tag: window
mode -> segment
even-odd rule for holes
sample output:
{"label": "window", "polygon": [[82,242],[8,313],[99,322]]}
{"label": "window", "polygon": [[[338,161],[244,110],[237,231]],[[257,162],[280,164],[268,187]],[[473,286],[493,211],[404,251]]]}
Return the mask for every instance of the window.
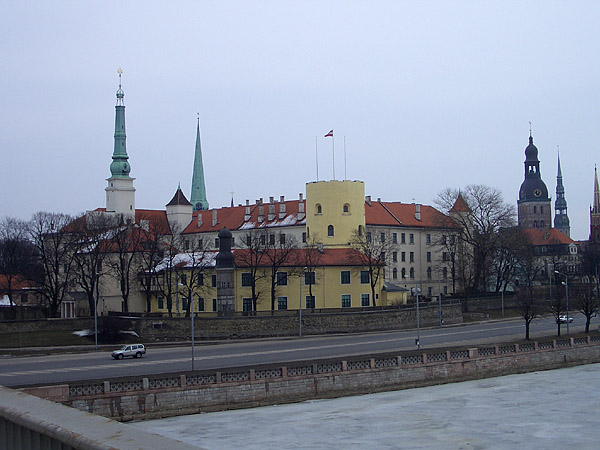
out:
{"label": "window", "polygon": [[444,267],[442,271],[442,273],[443,279],[447,279],[447,275],[448,275],[447,271],[447,267]]}
{"label": "window", "polygon": [[414,244],[414,235],[415,234],[411,233],[409,235],[409,244]]}
{"label": "window", "polygon": [[273,234],[269,234],[269,245],[274,245],[275,243],[275,235]]}
{"label": "window", "polygon": [[362,236],[363,232],[363,230],[362,225],[359,225],[358,228],[358,236]]}
{"label": "window", "polygon": [[280,310],[287,310],[288,306],[287,305],[288,298],[284,296],[279,296],[281,297],[277,297],[277,309]]}
{"label": "window", "polygon": [[211,287],[217,287],[217,277],[216,275],[212,275],[211,278]]}
{"label": "window", "polygon": [[242,298],[242,311],[245,312],[249,312],[253,311],[253,305],[252,298]]}
{"label": "window", "polygon": [[347,203],[343,205],[343,213],[348,214],[350,211],[350,205]]}
{"label": "window", "polygon": [[351,278],[350,271],[342,271],[340,272],[341,276],[341,284],[350,284],[351,282]]}
{"label": "window", "polygon": [[334,229],[333,225],[328,225],[328,237],[333,237],[334,235]]}
{"label": "window", "polygon": [[544,210],[543,212],[543,206],[540,206],[540,214],[543,214]]}
{"label": "window", "polygon": [[265,245],[266,243],[266,237],[264,233],[260,235],[259,240],[260,245]]}
{"label": "window", "polygon": [[537,221],[534,221],[533,225],[535,229],[536,227],[537,229]]}
{"label": "window", "polygon": [[185,297],[183,297],[182,300],[182,308],[185,312],[188,308],[188,299]]}
{"label": "window", "polygon": [[454,245],[455,243],[455,237],[456,236],[452,235],[450,237],[450,245]]}
{"label": "window", "polygon": [[309,271],[311,272],[305,272],[304,276],[305,280],[305,285],[315,285],[316,283],[316,273],[313,271]]}
{"label": "window", "polygon": [[431,262],[431,252],[427,252],[426,257],[427,262]]}
{"label": "window", "polygon": [[287,272],[277,272],[277,285],[280,286],[284,286],[288,284],[287,277]]}
{"label": "window", "polygon": [[158,305],[158,309],[164,309],[164,297],[160,296],[159,296],[157,300]]}
{"label": "window", "polygon": [[409,272],[411,280],[412,279],[416,278],[415,277],[415,273],[414,268],[411,267]]}
{"label": "window", "polygon": [[360,272],[360,283],[363,284],[369,284],[370,280],[370,276],[369,271],[365,270],[361,271]]}
{"label": "window", "polygon": [[197,286],[204,286],[204,274],[202,273],[198,273],[197,276]]}
{"label": "window", "polygon": [[319,204],[317,204],[316,207],[316,214],[322,214],[322,206]]}
{"label": "window", "polygon": [[426,234],[426,244],[431,244],[431,234]]}
{"label": "window", "polygon": [[[233,235],[231,241],[231,246],[234,247],[235,247],[235,238]],[[200,239],[199,243],[199,247],[197,248],[202,249],[202,244]]]}
{"label": "window", "polygon": [[393,262],[397,262],[398,258],[397,257],[398,255],[396,251],[395,250],[392,254],[392,260]]}
{"label": "window", "polygon": [[306,232],[302,232],[302,243],[306,243],[306,240],[307,236]]}
{"label": "window", "polygon": [[448,261],[448,254],[447,252],[443,252],[442,255],[442,260],[444,261]]}
{"label": "window", "polygon": [[427,269],[427,279],[431,280],[432,278],[432,269],[433,268],[429,267]]}
{"label": "window", "polygon": [[386,254],[385,252],[381,252],[379,257],[379,261],[384,262],[386,261]]}
{"label": "window", "polygon": [[217,299],[215,298],[213,298],[212,301],[212,308],[213,312],[219,311],[218,310],[217,303]]}
{"label": "window", "polygon": [[537,214],[537,206],[534,205],[533,210],[534,214]]}
{"label": "window", "polygon": [[307,295],[305,298],[305,308],[308,309],[315,309],[316,301],[314,296]]}
{"label": "window", "polygon": [[409,255],[410,256],[409,258],[409,262],[413,263],[414,261],[414,253],[412,250]]}
{"label": "window", "polygon": [[20,300],[22,304],[24,303],[27,303],[28,301],[28,295],[27,293],[23,293],[22,295],[21,293]]}
{"label": "window", "polygon": [[392,233],[392,241],[395,245],[396,244],[398,243],[397,237],[397,233]]}
{"label": "window", "polygon": [[351,295],[349,294],[342,294],[341,297],[341,307],[343,308],[347,308],[351,307]]}
{"label": "window", "polygon": [[443,288],[443,294],[446,296],[448,293],[448,288],[449,287],[445,286]]}
{"label": "window", "polygon": [[386,239],[385,239],[386,237],[384,232],[381,232],[380,235],[380,242],[383,243],[384,243]]}
{"label": "window", "polygon": [[398,272],[397,268],[393,268],[393,278],[395,281],[398,277]]}
{"label": "window", "polygon": [[445,243],[446,245],[446,235],[442,235],[441,243],[444,245]]}
{"label": "window", "polygon": [[205,302],[204,298],[200,297],[198,299],[198,311],[200,312],[204,312],[205,310]]}
{"label": "window", "polygon": [[251,273],[247,272],[248,273],[242,273],[242,286],[251,286],[252,284],[252,277]]}
{"label": "window", "polygon": [[406,261],[406,252],[402,251],[404,252],[401,252],[401,261],[404,262]]}
{"label": "window", "polygon": [[214,246],[215,248],[219,248],[219,238],[215,238],[214,242]]}
{"label": "window", "polygon": [[404,244],[405,244],[405,233],[401,233],[401,243]]}
{"label": "window", "polygon": [[361,294],[361,305],[362,307],[366,307],[370,306],[370,294],[366,293],[368,294]]}
{"label": "window", "polygon": [[283,233],[282,232],[279,236],[279,241],[280,245],[285,245],[286,239],[286,235]]}
{"label": "window", "polygon": [[403,268],[401,270],[401,275],[402,279],[405,279],[406,277],[406,270],[407,269]]}
{"label": "window", "polygon": [[184,285],[188,284],[187,283],[187,275],[185,274],[180,274],[180,283]]}
{"label": "window", "polygon": [[190,240],[186,239],[184,241],[184,250],[188,250],[189,248],[189,241]]}
{"label": "window", "polygon": [[371,232],[367,232],[366,235],[366,241],[367,243],[371,243]]}
{"label": "window", "polygon": [[432,295],[432,287],[428,287],[428,296],[431,297]]}

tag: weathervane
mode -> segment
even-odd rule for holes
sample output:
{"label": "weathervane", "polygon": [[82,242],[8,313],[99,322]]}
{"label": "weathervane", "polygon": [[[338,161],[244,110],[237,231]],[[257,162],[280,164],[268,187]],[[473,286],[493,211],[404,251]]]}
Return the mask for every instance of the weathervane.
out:
{"label": "weathervane", "polygon": [[119,88],[121,88],[121,78],[123,71],[121,68],[118,68],[117,72],[119,76]]}
{"label": "weathervane", "polygon": [[533,122],[529,121],[530,131],[530,138],[532,135],[532,123]]}

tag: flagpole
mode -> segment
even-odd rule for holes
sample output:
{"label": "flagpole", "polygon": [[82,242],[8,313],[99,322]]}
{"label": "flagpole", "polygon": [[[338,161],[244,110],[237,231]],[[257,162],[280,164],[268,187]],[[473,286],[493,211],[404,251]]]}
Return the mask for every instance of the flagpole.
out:
{"label": "flagpole", "polygon": [[344,134],[344,180],[347,180],[347,173],[346,148],[346,137]]}
{"label": "flagpole", "polygon": [[334,136],[332,136],[332,149],[333,167],[333,180],[335,180],[336,179],[335,174],[335,157],[334,140]]}
{"label": "flagpole", "polygon": [[315,137],[315,148],[316,166],[316,181],[319,181],[318,168],[318,140],[316,135]]}

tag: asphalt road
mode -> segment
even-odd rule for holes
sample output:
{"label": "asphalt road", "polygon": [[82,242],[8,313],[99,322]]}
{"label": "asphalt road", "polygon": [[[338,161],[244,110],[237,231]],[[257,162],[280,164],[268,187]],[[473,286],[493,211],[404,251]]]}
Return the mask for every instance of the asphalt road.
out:
{"label": "asphalt road", "polygon": [[[364,354],[381,353],[416,349],[417,329],[405,331],[379,332],[360,334],[335,335],[253,340],[245,341],[197,342],[194,354],[194,370],[216,369],[272,363],[281,363],[314,359],[343,357]],[[53,384],[66,382],[187,371],[191,370],[191,345],[175,347],[148,348],[148,354],[141,359],[113,360],[106,351],[0,358],[0,384],[13,387],[19,386]],[[472,345],[524,338],[524,322],[521,318],[420,330],[421,349],[450,345]],[[556,333],[556,325],[551,317],[534,320],[531,326],[531,337]],[[585,317],[576,314],[570,328],[571,333],[584,331]],[[566,326],[562,325],[562,334],[566,336]]]}

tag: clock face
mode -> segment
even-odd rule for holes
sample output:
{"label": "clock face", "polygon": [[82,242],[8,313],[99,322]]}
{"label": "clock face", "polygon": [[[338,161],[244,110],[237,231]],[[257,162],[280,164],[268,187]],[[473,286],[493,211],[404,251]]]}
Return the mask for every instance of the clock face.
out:
{"label": "clock face", "polygon": [[542,195],[542,191],[540,189],[536,189],[533,191],[533,195],[536,197],[540,197]]}

